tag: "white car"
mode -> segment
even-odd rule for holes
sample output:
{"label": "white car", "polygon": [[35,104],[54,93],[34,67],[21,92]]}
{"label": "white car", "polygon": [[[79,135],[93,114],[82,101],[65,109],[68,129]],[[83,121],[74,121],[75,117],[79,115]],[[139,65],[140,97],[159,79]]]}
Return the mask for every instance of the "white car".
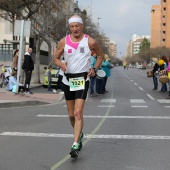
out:
{"label": "white car", "polygon": [[142,65],[137,65],[136,68],[141,69],[142,69]]}

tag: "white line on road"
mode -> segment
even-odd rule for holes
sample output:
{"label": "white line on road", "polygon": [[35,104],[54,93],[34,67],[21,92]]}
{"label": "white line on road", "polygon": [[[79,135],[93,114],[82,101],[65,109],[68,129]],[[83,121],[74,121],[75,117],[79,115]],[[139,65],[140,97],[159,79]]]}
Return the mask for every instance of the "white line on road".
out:
{"label": "white line on road", "polygon": [[98,105],[98,107],[105,107],[107,108],[112,107],[116,107],[113,105]]}
{"label": "white line on road", "polygon": [[163,106],[166,108],[170,108],[170,106]]}
{"label": "white line on road", "polygon": [[[149,140],[147,139],[162,140],[170,140],[170,136],[160,136],[144,135],[96,135],[88,134],[83,136],[85,137],[83,138],[98,139],[138,139],[142,140],[146,139]],[[0,136],[12,136],[29,137],[47,137],[64,138],[73,138],[73,135],[71,134],[63,134],[47,133],[38,133],[22,132],[4,132],[0,134]]]}
{"label": "white line on road", "polygon": [[130,81],[133,82],[133,80]]}
{"label": "white line on road", "polygon": [[102,102],[115,103],[116,101],[116,99],[102,99],[101,102]]}
{"label": "white line on road", "polygon": [[130,99],[130,103],[144,103],[146,102],[142,99]]}
{"label": "white line on road", "polygon": [[143,90],[140,86],[139,89],[143,91]]}
{"label": "white line on road", "polygon": [[158,102],[163,103],[170,103],[170,100],[166,99],[161,99],[159,100],[158,101]]}
{"label": "white line on road", "polygon": [[[106,118],[113,119],[158,119],[169,120],[170,118],[170,116],[104,116],[98,115],[94,116],[90,115],[85,115],[82,117],[87,118],[103,118],[108,119]],[[55,118],[55,117],[58,118],[65,118],[69,116],[67,115],[46,115],[40,114],[36,116],[39,117],[47,117],[52,118],[50,117]]]}
{"label": "white line on road", "polygon": [[149,94],[146,95],[152,100],[156,100]]}
{"label": "white line on road", "polygon": [[137,86],[139,84],[135,83],[133,84]]}
{"label": "white line on road", "polygon": [[147,108],[149,106],[130,106],[133,108]]}

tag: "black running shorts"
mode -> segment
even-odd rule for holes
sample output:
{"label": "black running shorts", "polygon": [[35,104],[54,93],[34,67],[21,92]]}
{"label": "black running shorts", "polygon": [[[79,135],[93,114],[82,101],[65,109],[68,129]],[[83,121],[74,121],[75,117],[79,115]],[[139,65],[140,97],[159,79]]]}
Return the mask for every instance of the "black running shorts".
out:
{"label": "black running shorts", "polygon": [[64,89],[65,99],[67,100],[71,100],[82,99],[86,100],[88,90],[89,86],[89,81],[86,81],[85,84],[85,89],[83,90],[74,91],[70,91],[70,87],[69,86],[64,84],[63,89]]}

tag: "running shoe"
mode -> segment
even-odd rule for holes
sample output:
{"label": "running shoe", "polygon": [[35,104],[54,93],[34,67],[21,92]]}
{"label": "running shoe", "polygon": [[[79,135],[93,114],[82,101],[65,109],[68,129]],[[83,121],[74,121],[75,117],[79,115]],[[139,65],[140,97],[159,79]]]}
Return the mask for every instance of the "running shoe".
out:
{"label": "running shoe", "polygon": [[77,158],[78,156],[78,145],[73,145],[70,152],[71,158]]}
{"label": "running shoe", "polygon": [[78,141],[78,150],[79,152],[82,148],[83,144],[82,145],[83,136],[84,136],[83,132],[81,132],[80,137]]}

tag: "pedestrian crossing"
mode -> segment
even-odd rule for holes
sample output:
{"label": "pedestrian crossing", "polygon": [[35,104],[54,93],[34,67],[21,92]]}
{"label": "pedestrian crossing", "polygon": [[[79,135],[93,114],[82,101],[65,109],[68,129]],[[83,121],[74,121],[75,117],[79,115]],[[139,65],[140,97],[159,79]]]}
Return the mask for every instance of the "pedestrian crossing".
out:
{"label": "pedestrian crossing", "polygon": [[[123,101],[121,100],[122,105],[124,103],[125,105],[125,103],[127,104],[128,103],[131,108],[144,108],[153,107],[153,105],[149,106],[148,103],[148,101],[146,101],[143,99],[124,99]],[[96,106],[99,108],[108,108],[108,107],[112,108],[116,107],[116,105],[115,107],[116,103],[120,103],[119,100],[120,99],[101,99],[98,105]],[[170,108],[170,100],[166,99],[160,99],[156,100],[152,98],[151,97],[151,101],[155,102],[155,104],[156,104],[160,103],[162,107],[166,108]],[[67,107],[67,105],[63,105],[63,107]],[[118,105],[117,106],[118,108]]]}
{"label": "pedestrian crossing", "polygon": [[[161,104],[158,106],[161,106],[165,108],[170,108],[170,100],[166,99],[160,99],[156,100],[151,97],[151,101],[146,101],[143,99],[125,99],[121,100],[121,101],[120,103],[119,99],[101,99],[97,107],[101,108],[105,108],[106,106],[106,108],[111,107],[113,108],[117,106],[121,106],[116,104],[118,103],[119,105],[119,103],[126,104],[130,104],[128,105],[132,108],[144,108],[153,107],[153,105],[150,105],[149,102],[154,102],[156,104]],[[66,105],[65,106],[66,108]]]}

